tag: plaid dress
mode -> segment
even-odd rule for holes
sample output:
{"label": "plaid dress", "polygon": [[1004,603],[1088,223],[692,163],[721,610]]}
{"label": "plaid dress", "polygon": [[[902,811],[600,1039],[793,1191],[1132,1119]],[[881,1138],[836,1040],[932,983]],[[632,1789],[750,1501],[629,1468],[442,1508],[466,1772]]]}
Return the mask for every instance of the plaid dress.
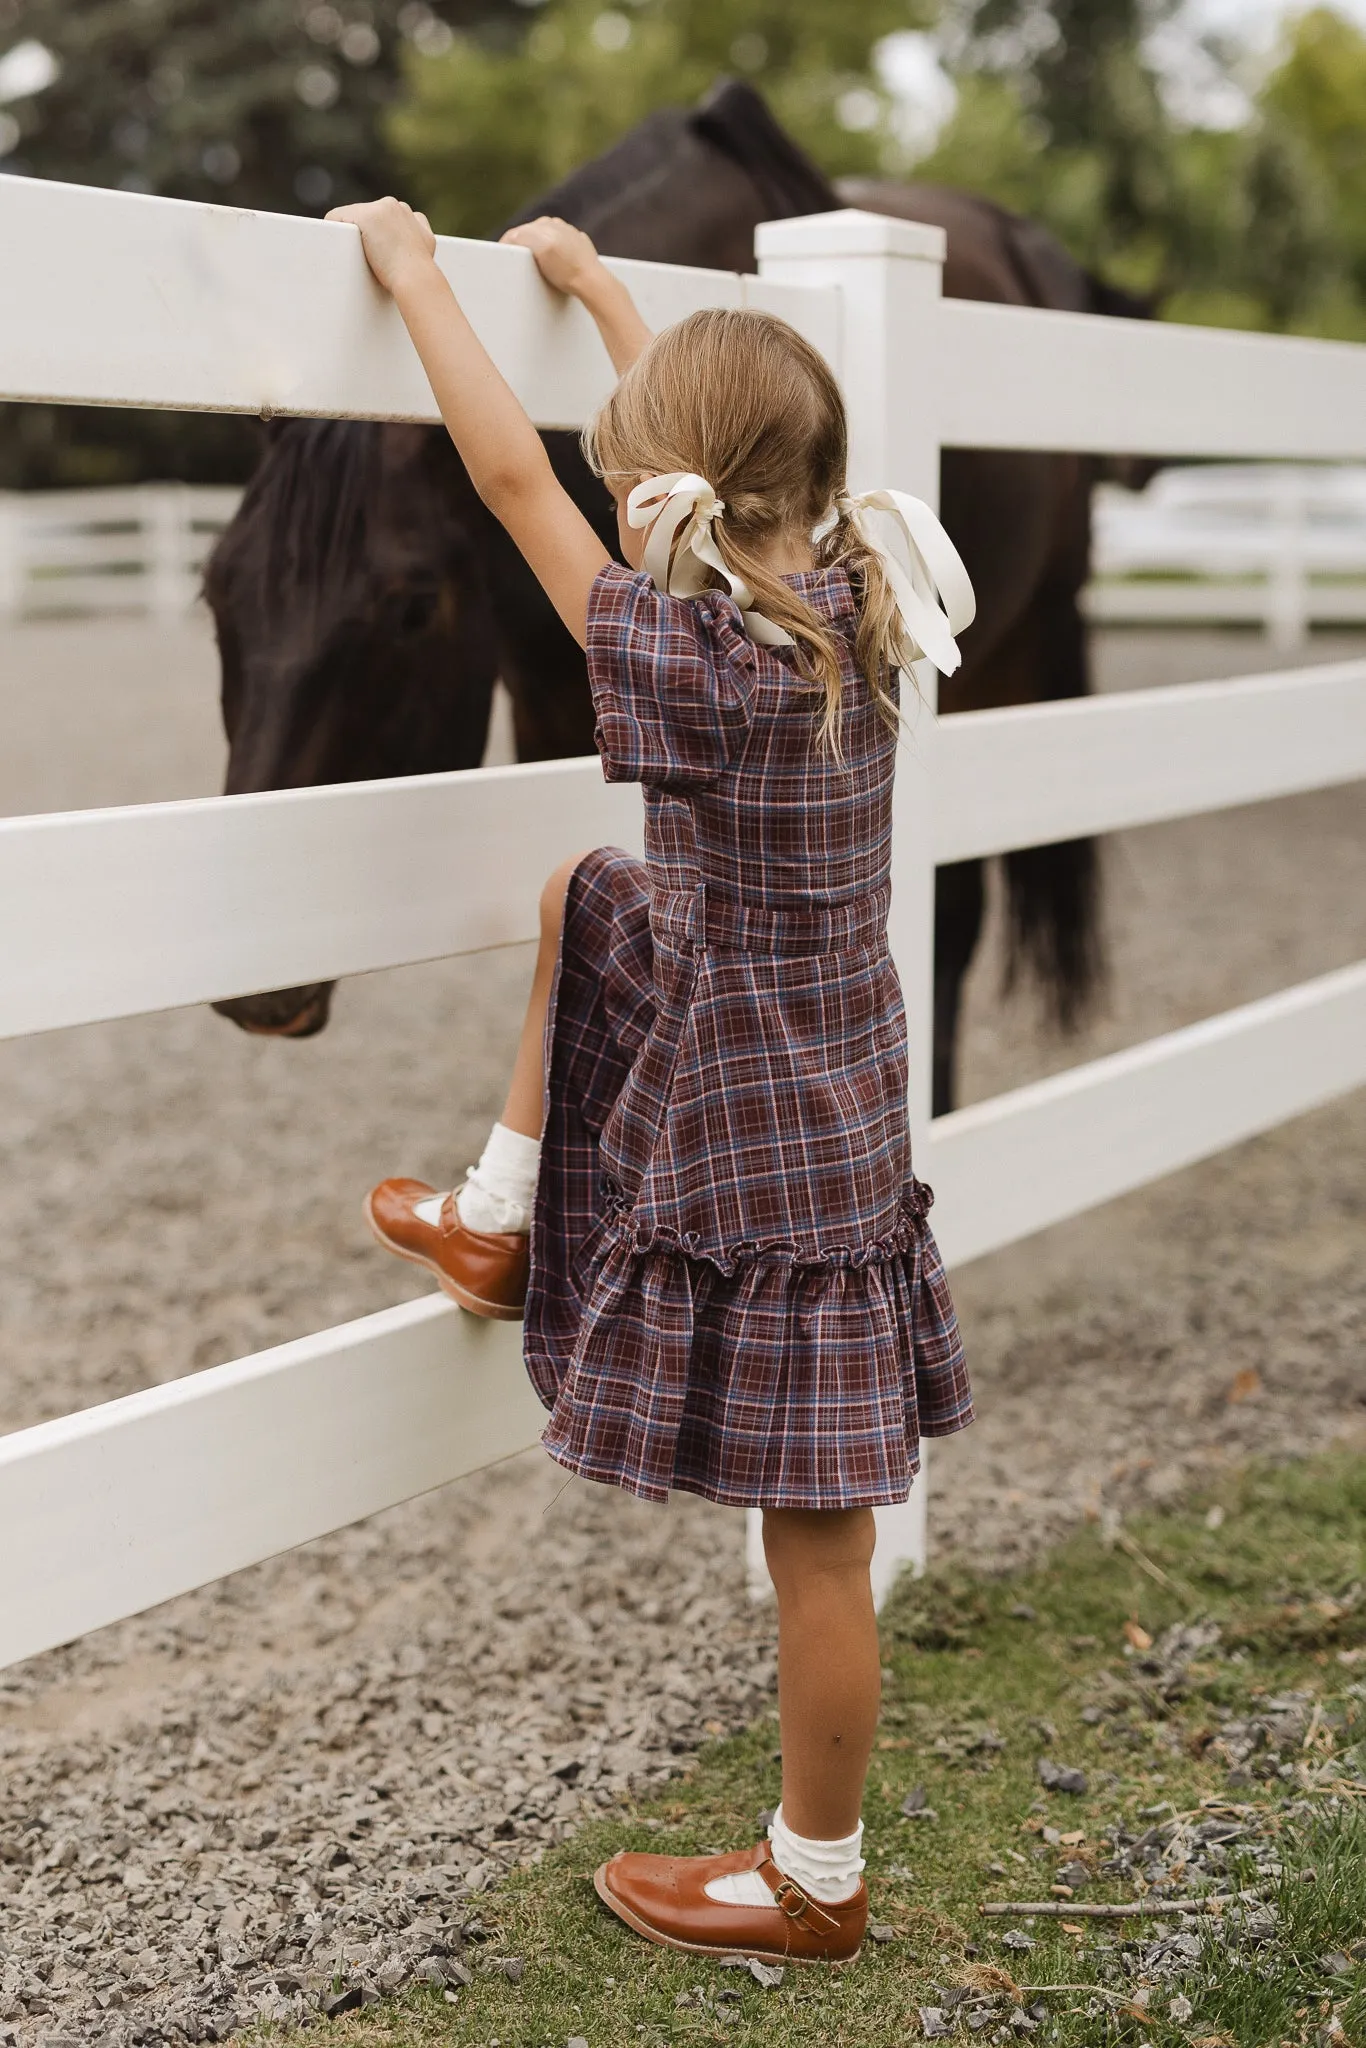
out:
{"label": "plaid dress", "polygon": [[782,650],[757,646],[729,596],[663,597],[648,576],[612,564],[595,580],[588,615],[588,663],[606,779],[645,785],[646,860],[602,848],[579,863],[571,882],[547,1034],[547,1108],[524,1339],[529,1373],[551,1416],[542,1441],[569,1470],[658,1501],[677,1487],[729,1504],[837,1508],[904,1501],[918,1464],[918,1438],[962,1429],[973,1417],[956,1317],[926,1213],[931,1193],[910,1173],[905,1018],[886,938],[895,736],[878,716],[854,661],[855,599],[843,569],[788,578],[845,641],[844,765],[816,745],[816,699]]}

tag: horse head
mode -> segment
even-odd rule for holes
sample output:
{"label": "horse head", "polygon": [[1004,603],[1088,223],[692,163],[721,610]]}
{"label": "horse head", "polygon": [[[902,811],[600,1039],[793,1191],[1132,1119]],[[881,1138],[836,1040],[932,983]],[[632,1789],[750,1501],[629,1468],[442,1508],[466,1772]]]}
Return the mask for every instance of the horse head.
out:
{"label": "horse head", "polygon": [[[225,794],[424,773],[479,765],[484,749],[495,670],[492,630],[482,579],[475,566],[473,531],[486,518],[446,437],[426,428],[308,420],[275,428],[239,510],[206,564],[204,591],[215,621],[221,664],[221,710],[229,748]],[[331,983],[249,994],[212,1006],[249,1032],[290,1038],[312,1036],[329,1021]]]}

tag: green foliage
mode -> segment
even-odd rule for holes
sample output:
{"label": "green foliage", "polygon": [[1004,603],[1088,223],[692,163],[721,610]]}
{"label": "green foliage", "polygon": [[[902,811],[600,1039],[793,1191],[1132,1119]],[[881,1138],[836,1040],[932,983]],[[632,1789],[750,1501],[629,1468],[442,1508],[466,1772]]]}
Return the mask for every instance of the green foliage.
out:
{"label": "green foliage", "polygon": [[959,105],[932,153],[915,166],[915,177],[975,191],[1051,227],[1077,259],[1112,282],[1134,290],[1170,290],[1169,248],[1204,229],[1202,194],[1191,190],[1193,169],[1163,132],[1146,82],[1133,61],[1114,66],[1123,75],[1131,118],[1104,142],[1055,142],[1038,104],[1019,77],[971,71],[960,80]]}
{"label": "green foliage", "polygon": [[[1049,223],[1080,260],[1129,288],[1158,290],[1165,286],[1165,243],[1188,215],[1190,193],[1157,85],[1142,55],[1142,37],[1173,8],[1173,0],[1052,0],[1045,10],[1026,0],[979,0],[956,19],[960,82],[965,89],[955,119],[930,163],[918,166],[916,174],[968,185]],[[976,128],[984,113],[989,152],[975,176]],[[1009,169],[1004,188],[990,179],[997,169]],[[1007,134],[1011,145],[1004,165],[997,154]]]}
{"label": "green foliage", "polygon": [[[1079,260],[1114,283],[1161,300],[1170,316],[1228,325],[1358,337],[1366,332],[1366,34],[1324,7],[1299,18],[1245,128],[1229,134],[1188,129],[1171,117],[1145,54],[1145,37],[1176,10],[1176,0],[971,0],[947,12],[942,33],[960,93],[957,111],[915,176],[979,192],[1050,226]],[[658,107],[693,102],[724,72],[752,76],[792,134],[830,174],[908,170],[873,54],[880,37],[923,20],[932,0],[874,0],[855,11],[804,0],[548,0],[517,34],[471,31],[442,56],[407,55],[404,92],[387,130],[412,192],[447,231],[483,233]]]}
{"label": "green foliage", "polygon": [[1024,81],[1052,145],[1064,148],[1123,145],[1150,125],[1153,113],[1151,81],[1137,56],[1143,36],[1176,10],[1177,0],[1052,0],[1043,8],[1033,0],[969,0],[953,22],[968,63],[1013,73]]}
{"label": "green foliage", "polygon": [[1333,232],[1341,243],[1357,292],[1366,298],[1366,36],[1353,22],[1322,6],[1299,17],[1292,25],[1286,54],[1265,88],[1262,101],[1267,113],[1297,145],[1323,191],[1325,208],[1331,207]]}
{"label": "green foliage", "polygon": [[[61,67],[54,82],[7,105],[6,168],[48,177],[287,211],[319,211],[339,201],[372,195],[390,173],[378,118],[396,90],[401,50],[419,41],[437,47],[451,32],[421,0],[238,0],[229,8],[210,0],[0,0],[0,48],[34,40],[51,50]],[[509,11],[511,0],[470,0],[483,16]]]}
{"label": "green foliage", "polygon": [[1312,156],[1299,137],[1268,113],[1254,125],[1241,161],[1241,236],[1234,243],[1227,268],[1232,279],[1242,282],[1266,306],[1272,327],[1287,327],[1302,309],[1310,306],[1332,278],[1336,257],[1329,196],[1318,177]]}
{"label": "green foliage", "polygon": [[1143,54],[1142,35],[1171,8],[1162,0],[1052,0],[1046,17],[1014,0],[987,0],[969,12],[958,46],[960,100],[956,114],[916,175],[976,190],[1050,225],[1079,260],[1115,283],[1156,296],[1169,317],[1233,326],[1312,332],[1355,338],[1366,332],[1366,34],[1325,7],[1299,18],[1245,128],[1227,133],[1184,128],[1168,113]]}
{"label": "green foliage", "polygon": [[637,0],[617,8],[597,0],[547,0],[516,38],[463,34],[445,56],[410,55],[406,61],[407,93],[387,129],[411,191],[445,232],[485,234],[536,194],[606,147],[656,108],[694,103],[722,75],[751,76],[791,134],[831,173],[874,171],[894,146],[888,125],[889,101],[873,70],[873,48],[884,35],[924,20],[919,0],[863,0],[858,8],[831,7],[826,0]]}

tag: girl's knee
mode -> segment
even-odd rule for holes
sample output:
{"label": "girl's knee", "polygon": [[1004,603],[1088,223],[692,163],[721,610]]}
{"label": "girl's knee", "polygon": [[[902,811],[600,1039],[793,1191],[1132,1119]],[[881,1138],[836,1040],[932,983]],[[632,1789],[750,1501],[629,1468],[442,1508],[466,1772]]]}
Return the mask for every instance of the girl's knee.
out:
{"label": "girl's knee", "polygon": [[871,1508],[835,1510],[768,1509],[763,1510],[763,1533],[766,1558],[776,1589],[818,1573],[837,1572],[866,1574],[871,1564],[876,1537],[875,1520]]}
{"label": "girl's knee", "polygon": [[563,924],[568,890],[572,876],[583,858],[583,854],[576,854],[558,866],[547,879],[541,891],[539,910],[541,935],[546,939],[557,939]]}

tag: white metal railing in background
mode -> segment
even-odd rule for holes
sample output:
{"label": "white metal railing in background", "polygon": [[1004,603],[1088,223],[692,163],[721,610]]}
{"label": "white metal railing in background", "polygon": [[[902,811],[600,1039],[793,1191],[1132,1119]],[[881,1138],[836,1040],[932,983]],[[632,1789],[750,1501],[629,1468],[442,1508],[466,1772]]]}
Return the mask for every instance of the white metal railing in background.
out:
{"label": "white metal railing in background", "polygon": [[212,544],[233,516],[242,495],[238,488],[153,483],[122,487],[0,494],[0,623],[22,618],[129,613],[170,621],[191,611],[199,596],[201,571]]}
{"label": "white metal railing in background", "polygon": [[[932,702],[919,707],[898,778],[892,940],[908,1001],[917,1164],[941,1196],[934,1218],[949,1263],[958,1263],[1167,1172],[1366,1080],[1366,963],[934,1121],[928,1117],[935,863],[1239,803],[1366,776],[1366,661],[1273,676],[936,720]],[[529,938],[540,875],[585,842],[639,842],[639,799],[578,762],[0,822],[0,1032],[28,1032]],[[535,1440],[541,1415],[520,1371],[516,1326],[482,1324],[427,1299],[0,1440],[0,1664],[28,1655],[517,1451]],[[836,365],[849,403],[853,486],[890,483],[934,499],[941,445],[1366,460],[1366,349],[943,301],[940,231],[854,212],[765,225],[758,279],[633,263],[617,265],[656,326],[702,304],[762,304],[794,321]],[[353,229],[0,177],[0,396],[429,420],[435,410],[394,310],[370,282]],[[611,372],[586,315],[543,289],[525,252],[443,240],[438,254],[493,354],[541,425],[576,425],[608,387]],[[880,1511],[878,1576],[923,1555],[923,1487],[905,1509]],[[435,881],[459,862],[479,891],[452,903]],[[82,317],[93,293],[104,314],[97,340]]]}
{"label": "white metal railing in background", "polygon": [[1085,597],[1089,618],[1104,623],[1251,623],[1263,626],[1275,647],[1288,652],[1301,644],[1312,624],[1366,626],[1366,467],[1245,463],[1162,470],[1139,494],[1105,484],[1094,495],[1093,581]]}
{"label": "white metal railing in background", "polygon": [[[1366,467],[1244,463],[1163,469],[1141,493],[1102,483],[1094,493],[1094,575],[1083,602],[1092,621],[1105,624],[1258,623],[1285,652],[1300,647],[1311,624],[1366,626]],[[238,488],[152,483],[135,486],[0,494],[0,623],[16,619],[129,613],[168,621],[193,610],[207,553],[241,502]]]}

